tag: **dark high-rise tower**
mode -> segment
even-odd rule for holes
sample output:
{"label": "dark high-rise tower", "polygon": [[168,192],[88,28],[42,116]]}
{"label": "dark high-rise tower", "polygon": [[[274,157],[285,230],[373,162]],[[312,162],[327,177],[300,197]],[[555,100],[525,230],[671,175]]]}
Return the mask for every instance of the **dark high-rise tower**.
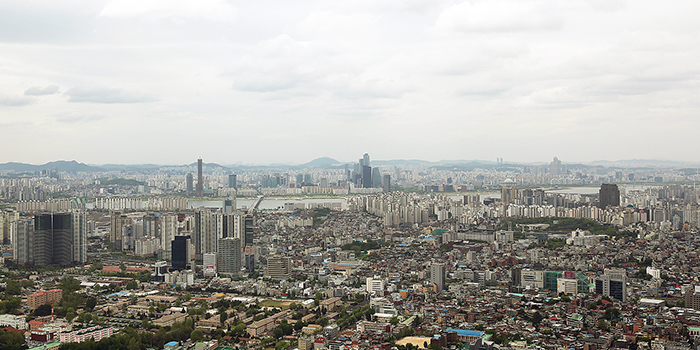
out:
{"label": "dark high-rise tower", "polygon": [[599,191],[599,208],[605,208],[608,206],[619,206],[620,202],[620,192],[616,184],[609,184],[603,183]]}
{"label": "dark high-rise tower", "polygon": [[189,255],[190,236],[175,236],[172,242],[172,265],[173,269],[180,270],[186,269],[190,258]]}
{"label": "dark high-rise tower", "polygon": [[371,188],[372,186],[372,170],[371,166],[363,165],[362,170],[362,187],[365,188]]}
{"label": "dark high-rise tower", "polygon": [[235,174],[230,174],[228,177],[228,187],[236,189],[237,187],[237,175]]}
{"label": "dark high-rise tower", "polygon": [[86,217],[84,213],[78,212],[70,213],[53,213],[39,214],[34,217],[33,244],[34,244],[33,251],[34,256],[33,260],[36,265],[45,265],[66,266],[74,262],[84,263],[87,259],[86,240]]}
{"label": "dark high-rise tower", "polygon": [[245,215],[243,225],[244,225],[243,240],[244,246],[249,247],[247,246],[252,246],[254,241],[254,223],[253,216],[249,214]]}
{"label": "dark high-rise tower", "polygon": [[198,180],[196,190],[196,194],[199,198],[203,196],[203,185],[202,162],[202,158],[198,159]]}

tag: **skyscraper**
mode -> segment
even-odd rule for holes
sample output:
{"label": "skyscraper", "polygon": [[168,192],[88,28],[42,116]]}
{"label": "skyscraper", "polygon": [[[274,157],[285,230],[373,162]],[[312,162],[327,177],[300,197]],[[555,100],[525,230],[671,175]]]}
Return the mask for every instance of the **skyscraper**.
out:
{"label": "skyscraper", "polygon": [[383,175],[382,188],[384,192],[390,192],[391,190],[391,175],[389,174],[385,174]]}
{"label": "skyscraper", "polygon": [[203,196],[203,175],[202,173],[203,169],[202,160],[200,157],[197,162],[198,170],[198,180],[196,190],[196,196],[201,197]]}
{"label": "skyscraper", "polygon": [[375,188],[380,188],[382,184],[382,179],[381,172],[378,167],[373,167],[372,170],[372,187]]}
{"label": "skyscraper", "polygon": [[228,187],[231,188],[236,189],[237,187],[237,175],[235,174],[230,174],[228,177]]}
{"label": "skyscraper", "polygon": [[159,257],[163,259],[171,257],[172,253],[172,247],[171,243],[174,239],[177,233],[178,229],[178,225],[177,214],[170,213],[163,216],[161,222],[162,226],[160,238],[160,247],[161,253],[159,253]]}
{"label": "skyscraper", "polygon": [[620,192],[616,184],[609,184],[603,183],[599,191],[599,207],[604,209],[608,206],[619,206],[620,202]]}
{"label": "skyscraper", "polygon": [[430,269],[430,280],[435,286],[437,292],[443,291],[445,286],[445,280],[446,268],[444,263],[432,263]]}
{"label": "skyscraper", "polygon": [[172,246],[171,250],[172,254],[172,258],[171,260],[173,269],[182,270],[186,269],[190,259],[190,254],[189,250],[190,242],[190,236],[175,236],[175,238],[172,242]]}
{"label": "skyscraper", "polygon": [[371,166],[370,162],[370,158],[367,152],[363,156],[363,162],[362,164],[366,166]]}
{"label": "skyscraper", "polygon": [[35,264],[41,266],[45,265],[66,266],[74,262],[84,263],[87,259],[87,235],[86,231],[87,225],[87,218],[84,212],[75,211],[68,213],[49,213],[39,214],[34,217],[33,238],[33,258],[29,257]]}
{"label": "skyscraper", "polygon": [[9,228],[13,250],[13,259],[18,263],[34,263],[34,222],[33,217],[21,217],[20,219],[10,223]]}
{"label": "skyscraper", "polygon": [[553,175],[562,175],[564,170],[561,161],[556,157],[555,156],[553,160],[550,164],[550,174]]}
{"label": "skyscraper", "polygon": [[123,250],[123,228],[132,223],[132,219],[125,215],[120,212],[114,212],[111,214],[110,235],[110,248],[114,250]]}
{"label": "skyscraper", "polygon": [[371,166],[363,165],[362,170],[362,187],[365,188],[371,188],[372,186],[372,170]]}
{"label": "skyscraper", "polygon": [[[160,215],[157,216],[153,213],[149,213],[143,217],[143,237],[152,237],[150,238],[160,237]],[[140,236],[136,238],[141,238]]]}
{"label": "skyscraper", "polygon": [[518,198],[518,191],[515,187],[509,186],[504,186],[501,190],[501,196],[502,204],[507,207],[514,199]]}
{"label": "skyscraper", "polygon": [[229,237],[219,239],[218,246],[218,274],[237,276],[241,273],[242,259],[241,253],[242,251],[240,238]]}
{"label": "skyscraper", "polygon": [[192,239],[193,241],[195,252],[195,260],[201,261],[204,253],[216,253],[217,233],[217,222],[215,213],[213,210],[205,208],[199,208],[195,211],[194,222],[194,230]]}
{"label": "skyscraper", "polygon": [[188,196],[190,196],[194,193],[193,176],[190,172],[186,176],[186,192]]}

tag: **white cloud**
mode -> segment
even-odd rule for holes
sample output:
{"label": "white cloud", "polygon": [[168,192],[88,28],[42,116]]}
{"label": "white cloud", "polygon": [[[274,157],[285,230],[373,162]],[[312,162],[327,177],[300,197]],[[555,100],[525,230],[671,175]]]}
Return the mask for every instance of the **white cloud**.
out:
{"label": "white cloud", "polygon": [[41,88],[40,86],[33,86],[28,89],[24,92],[24,95],[31,96],[36,96],[49,95],[54,94],[58,92],[59,88],[57,85],[50,85],[45,88]]}
{"label": "white cloud", "polygon": [[436,27],[445,30],[453,30],[471,33],[532,32],[558,30],[562,29],[564,22],[560,16],[544,11],[541,1],[528,1],[494,0],[492,1],[466,1],[451,6],[444,10],[436,22]]}
{"label": "white cloud", "polygon": [[166,19],[178,21],[183,20],[202,20],[225,21],[236,19],[237,11],[233,6],[222,0],[114,0],[108,2],[100,13],[101,16],[118,18],[141,17],[145,19],[158,21]]}
{"label": "white cloud", "polygon": [[36,99],[31,97],[21,96],[16,96],[0,95],[0,105],[14,107],[25,106],[30,105],[36,103]]}
{"label": "white cloud", "polygon": [[157,100],[156,98],[151,95],[143,93],[124,90],[120,88],[90,87],[85,87],[80,86],[69,89],[63,94],[68,96],[68,102],[85,102],[109,104],[120,103],[134,103],[153,102]]}

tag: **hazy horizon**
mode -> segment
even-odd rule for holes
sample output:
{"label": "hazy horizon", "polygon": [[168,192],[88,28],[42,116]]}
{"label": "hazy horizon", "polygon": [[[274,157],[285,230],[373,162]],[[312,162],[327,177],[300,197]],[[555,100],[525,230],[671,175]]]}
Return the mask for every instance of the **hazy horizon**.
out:
{"label": "hazy horizon", "polygon": [[[668,159],[629,159],[607,160],[597,160],[589,162],[574,161],[570,161],[559,159],[564,165],[569,164],[573,165],[580,164],[585,165],[607,163],[613,164],[622,163],[630,164],[632,163],[649,164],[653,163],[683,165],[700,164],[700,162],[690,162]],[[148,165],[165,166],[190,166],[197,163],[197,159],[190,162],[178,163],[116,163],[112,162],[94,163],[83,162],[77,159],[57,159],[48,162],[38,163],[31,163],[19,161],[14,161],[2,162],[0,164],[15,163],[27,164],[37,166],[55,162],[74,162],[91,166],[119,165],[132,166]],[[223,161],[208,161],[203,157],[203,164],[215,164],[223,166],[273,166],[277,165],[288,166],[295,166],[304,165],[320,159],[329,158],[336,160],[338,164],[347,164],[356,163],[358,160],[340,160],[333,157],[323,156],[299,163],[280,162],[260,163],[254,162],[250,163]],[[497,160],[477,159],[445,159],[435,160],[411,158],[405,159],[371,159],[371,162],[416,162],[439,163],[450,163],[448,162],[463,163],[476,162],[498,164]],[[546,161],[525,162],[514,160],[505,160],[504,158],[502,165],[542,165],[549,164],[552,160]]]}

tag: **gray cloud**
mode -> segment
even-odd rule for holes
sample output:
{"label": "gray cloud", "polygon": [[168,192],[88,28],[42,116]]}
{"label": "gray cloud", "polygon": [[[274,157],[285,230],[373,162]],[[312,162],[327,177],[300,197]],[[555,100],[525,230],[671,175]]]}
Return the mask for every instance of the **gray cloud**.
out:
{"label": "gray cloud", "polygon": [[58,92],[59,88],[57,85],[50,85],[43,89],[39,86],[33,86],[28,89],[24,92],[24,95],[29,96],[36,96],[49,95],[54,94]]}
{"label": "gray cloud", "polygon": [[124,103],[141,103],[158,101],[155,97],[151,95],[137,92],[128,91],[118,88],[88,87],[74,87],[65,92],[64,95],[68,96],[68,102],[84,102],[109,104]]}
{"label": "gray cloud", "polygon": [[15,107],[20,106],[25,106],[33,104],[37,101],[33,97],[18,96],[6,96],[0,95],[0,105]]}

